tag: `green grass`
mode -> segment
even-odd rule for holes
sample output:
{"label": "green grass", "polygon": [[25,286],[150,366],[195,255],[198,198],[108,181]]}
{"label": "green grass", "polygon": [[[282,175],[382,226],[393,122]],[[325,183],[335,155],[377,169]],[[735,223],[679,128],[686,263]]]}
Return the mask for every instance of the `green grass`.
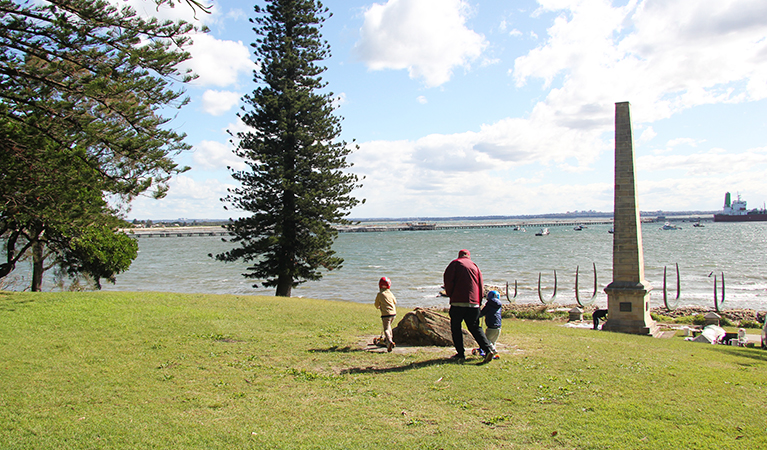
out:
{"label": "green grass", "polygon": [[615,449],[767,449],[767,353],[759,349],[709,345],[564,327],[552,322],[505,319],[500,343],[505,344],[501,359],[481,366],[476,358],[459,365],[446,360],[454,350],[425,348],[405,353],[371,353],[361,350],[362,337],[379,334],[380,320],[372,305],[293,298],[137,293],[0,293],[0,449],[160,449],[367,448],[448,449],[452,448]]}

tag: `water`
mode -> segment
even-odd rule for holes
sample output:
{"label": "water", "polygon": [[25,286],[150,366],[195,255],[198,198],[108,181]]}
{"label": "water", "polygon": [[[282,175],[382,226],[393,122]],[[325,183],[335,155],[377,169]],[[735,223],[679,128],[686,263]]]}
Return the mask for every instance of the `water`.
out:
{"label": "water", "polygon": [[[377,281],[382,275],[391,278],[399,306],[447,306],[447,299],[438,297],[444,269],[461,248],[470,249],[473,259],[481,269],[487,284],[501,285],[518,283],[517,303],[538,303],[538,274],[542,276],[541,287],[545,299],[551,298],[556,270],[558,282],[557,304],[575,304],[574,284],[576,267],[580,267],[580,299],[589,299],[593,292],[593,273],[592,264],[596,264],[598,279],[597,305],[606,306],[607,298],[602,289],[612,281],[612,235],[607,232],[609,225],[593,225],[582,231],[574,231],[571,226],[550,227],[550,236],[535,237],[536,228],[528,227],[526,232],[505,228],[359,233],[341,233],[333,248],[345,261],[342,269],[326,273],[321,281],[303,283],[292,291],[294,296],[372,303],[377,291]],[[676,280],[674,265],[678,262],[681,275],[681,304],[713,307],[715,274],[719,281],[723,272],[726,280],[726,308],[767,309],[767,280],[763,274],[767,263],[767,222],[757,223],[706,223],[701,229],[682,222],[683,229],[661,231],[657,223],[643,223],[643,240],[645,263],[645,278],[652,284],[651,307],[663,306],[663,268],[668,266],[669,299],[676,297]],[[174,237],[170,238],[139,238],[140,252],[129,271],[118,276],[116,286],[104,282],[103,289],[109,291],[155,291],[228,294],[274,294],[274,288],[252,288],[253,281],[244,278],[246,263],[223,263],[207,256],[225,251],[231,247],[219,237]],[[46,289],[51,289],[53,284],[46,280]]]}
{"label": "water", "polygon": [[[380,276],[391,277],[399,305],[405,307],[447,305],[447,299],[438,297],[444,269],[461,248],[469,249],[483,273],[486,284],[504,285],[518,283],[517,303],[538,303],[538,276],[541,272],[541,288],[545,299],[551,298],[556,270],[558,282],[557,304],[575,303],[574,285],[576,267],[580,267],[580,299],[589,299],[593,292],[593,273],[592,264],[596,264],[598,283],[597,305],[606,305],[607,298],[602,289],[612,281],[612,235],[607,232],[609,225],[595,225],[576,232],[569,226],[550,227],[550,235],[541,237],[534,235],[538,228],[528,228],[526,232],[505,228],[367,233],[341,233],[333,248],[345,261],[342,269],[325,273],[321,281],[303,283],[292,291],[297,296],[371,303],[375,296]],[[762,271],[767,265],[767,223],[707,223],[701,229],[682,222],[682,230],[659,230],[659,224],[643,224],[645,278],[652,284],[651,307],[663,305],[663,266],[668,267],[669,299],[676,298],[676,279],[674,265],[678,263],[681,276],[681,305],[713,306],[715,274],[720,281],[723,272],[726,280],[725,308],[767,309],[767,281]],[[274,288],[251,288],[252,282],[241,276],[247,266],[243,263],[222,263],[206,256],[227,250],[231,244],[222,242],[220,237],[179,237],[175,238],[141,238],[139,256],[129,271],[119,276],[116,285],[104,285],[104,290],[142,291],[146,290],[200,293],[260,294],[273,295]]]}

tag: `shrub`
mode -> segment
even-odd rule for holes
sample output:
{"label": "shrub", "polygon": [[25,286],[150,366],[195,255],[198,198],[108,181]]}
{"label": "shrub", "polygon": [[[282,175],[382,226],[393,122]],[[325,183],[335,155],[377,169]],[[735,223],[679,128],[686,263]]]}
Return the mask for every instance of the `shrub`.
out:
{"label": "shrub", "polygon": [[[674,319],[674,323],[681,324],[685,324],[690,325],[695,324],[695,316],[681,316]],[[704,316],[700,315],[701,319]]]}
{"label": "shrub", "polygon": [[502,317],[507,318],[513,318],[531,320],[554,320],[562,318],[566,318],[570,315],[567,311],[549,311],[547,305],[543,305],[534,309],[512,310],[507,310],[503,312]]}
{"label": "shrub", "polygon": [[752,320],[741,320],[739,324],[740,327],[745,328],[755,328],[757,329],[762,328],[762,324]]}
{"label": "shrub", "polygon": [[675,319],[669,316],[666,316],[661,314],[651,313],[651,318],[656,321],[658,322],[667,323],[675,323]]}

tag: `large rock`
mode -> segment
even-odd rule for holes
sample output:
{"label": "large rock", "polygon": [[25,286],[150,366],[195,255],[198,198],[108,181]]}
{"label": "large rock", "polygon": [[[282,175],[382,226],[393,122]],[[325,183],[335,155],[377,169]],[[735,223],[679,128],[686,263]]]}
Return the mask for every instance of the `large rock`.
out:
{"label": "large rock", "polygon": [[[407,313],[393,330],[393,338],[396,343],[418,346],[435,346],[452,347],[453,345],[449,317],[428,309],[416,308],[414,311]],[[477,347],[476,342],[468,331],[464,329],[462,329],[465,348]]]}

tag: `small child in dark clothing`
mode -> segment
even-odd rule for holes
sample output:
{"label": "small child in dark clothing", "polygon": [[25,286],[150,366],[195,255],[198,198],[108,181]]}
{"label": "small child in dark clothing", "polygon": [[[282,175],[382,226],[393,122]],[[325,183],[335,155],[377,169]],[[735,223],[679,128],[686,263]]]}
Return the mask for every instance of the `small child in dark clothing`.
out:
{"label": "small child in dark clothing", "polygon": [[[501,332],[502,316],[502,306],[500,298],[500,293],[494,290],[487,293],[487,301],[480,313],[480,317],[485,317],[485,322],[486,328],[485,333],[489,341],[495,346]],[[479,353],[481,356],[483,353],[481,349],[475,349],[473,352]],[[495,355],[494,359],[498,359],[499,355]]]}

